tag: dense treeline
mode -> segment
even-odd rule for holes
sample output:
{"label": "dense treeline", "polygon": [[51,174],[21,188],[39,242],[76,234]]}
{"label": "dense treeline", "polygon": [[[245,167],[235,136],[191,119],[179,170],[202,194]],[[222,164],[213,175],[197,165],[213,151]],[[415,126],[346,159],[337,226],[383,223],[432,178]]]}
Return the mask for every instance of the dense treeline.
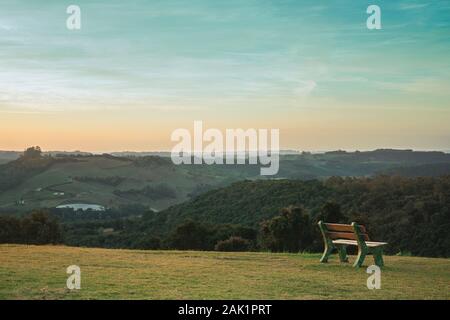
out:
{"label": "dense treeline", "polygon": [[114,194],[121,197],[130,198],[138,196],[143,196],[148,198],[152,200],[157,200],[171,198],[176,198],[176,191],[172,188],[166,184],[162,184],[164,183],[154,186],[147,186],[141,189],[118,190],[114,190]]}
{"label": "dense treeline", "polygon": [[390,169],[385,171],[385,174],[392,175],[398,175],[408,177],[425,177],[423,176],[432,177],[437,177],[446,175],[450,175],[450,163],[433,163],[431,164],[424,164],[413,166],[407,166],[395,168]]}
{"label": "dense treeline", "polygon": [[[373,240],[388,241],[387,251],[392,254],[400,252],[423,256],[450,257],[450,176],[431,178],[407,178],[395,176],[378,176],[374,178],[346,178],[334,177],[324,181],[313,180],[309,181],[291,180],[245,181],[221,189],[208,192],[191,201],[170,208],[144,221],[139,227],[155,234],[165,234],[187,219],[213,224],[234,223],[260,230],[261,222],[279,215],[280,210],[290,206],[301,207],[309,217],[309,224],[314,231],[316,221],[327,212],[338,212],[325,220],[329,222],[339,222],[348,223],[355,221],[366,225]],[[305,250],[318,250],[321,245],[313,245],[299,248]]]}
{"label": "dense treeline", "polygon": [[[73,223],[68,223],[63,225],[64,235],[64,244],[75,246],[95,247],[118,248],[149,249],[168,249],[191,250],[215,250],[219,242],[235,237],[246,241],[245,250],[256,249],[257,245],[257,230],[237,225],[223,224],[218,225],[212,224],[205,224],[189,220],[179,225],[170,232],[163,236],[159,236],[143,231],[137,231],[137,227],[143,220],[130,217],[131,218],[118,219],[103,221],[102,220]],[[223,251],[223,246],[218,249]]]}
{"label": "dense treeline", "polygon": [[247,244],[245,250],[249,250],[256,247],[257,231],[253,229],[236,225],[223,224],[215,225],[201,223],[193,221],[186,221],[186,222],[176,227],[168,236],[166,243],[166,248],[171,248],[185,250],[205,250],[224,249],[222,241],[230,241],[230,239],[235,238],[244,239]]}
{"label": "dense treeline", "polygon": [[46,212],[41,211],[37,211],[23,218],[4,216],[0,216],[0,243],[38,244],[56,244],[62,242],[62,236],[60,224]]}
{"label": "dense treeline", "polygon": [[[450,257],[450,176],[434,178],[407,178],[388,176],[379,176],[374,178],[331,178],[324,181],[276,180],[254,181],[243,181],[224,188],[207,192],[183,204],[175,206],[161,212],[154,212],[138,206],[103,212],[75,212],[52,210],[52,214],[60,219],[64,243],[69,245],[119,248],[217,250],[225,251],[264,250],[297,252],[301,251],[318,252],[324,247],[317,225],[318,220],[329,222],[349,223],[354,221],[367,226],[372,240],[389,242],[386,252],[393,255],[397,253],[436,257]],[[17,234],[5,230],[5,218],[0,223],[1,234]],[[21,237],[6,239],[26,243]],[[14,230],[14,223],[8,223],[9,229]],[[1,241],[6,242],[3,235]],[[26,236],[22,231],[19,235]]]}
{"label": "dense treeline", "polygon": [[116,176],[100,177],[80,176],[82,177],[74,177],[73,179],[80,182],[87,182],[87,183],[91,182],[109,186],[117,187],[120,184],[125,180],[125,178]]}

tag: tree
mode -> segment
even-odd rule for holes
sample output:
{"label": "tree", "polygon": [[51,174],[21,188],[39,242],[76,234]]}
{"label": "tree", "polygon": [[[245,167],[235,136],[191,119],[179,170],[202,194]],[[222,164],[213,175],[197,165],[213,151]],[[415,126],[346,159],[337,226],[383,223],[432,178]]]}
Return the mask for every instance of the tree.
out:
{"label": "tree", "polygon": [[8,216],[2,217],[0,215],[0,243],[20,243],[21,237],[21,224],[20,219],[13,217],[6,217]]}
{"label": "tree", "polygon": [[208,250],[212,249],[214,244],[211,244],[209,240],[211,235],[211,230],[204,225],[190,220],[186,222],[176,227],[176,228],[169,237],[168,242],[170,248],[178,249],[183,250]]}
{"label": "tree", "polygon": [[51,219],[48,213],[44,211],[36,211],[27,216],[23,219],[21,223],[22,239],[26,244],[52,244],[61,243],[62,237],[60,226],[55,219]]}
{"label": "tree", "polygon": [[281,210],[280,215],[268,220],[262,222],[260,231],[262,246],[267,249],[277,252],[284,251],[293,252],[297,252],[309,249],[312,243],[312,227],[309,215],[300,207],[289,207]]}
{"label": "tree", "polygon": [[36,147],[31,147],[27,148],[24,152],[23,158],[28,159],[34,159],[41,158],[42,151],[40,147],[38,146],[34,146]]}
{"label": "tree", "polygon": [[317,221],[321,220],[328,223],[346,223],[346,219],[341,210],[341,209],[340,205],[332,201],[328,201],[321,208],[319,216],[317,217]]}
{"label": "tree", "polygon": [[36,211],[21,219],[13,217],[0,217],[0,243],[14,243],[37,244],[54,244],[62,242],[62,235],[60,225],[56,220],[51,218],[47,212],[43,211]]}

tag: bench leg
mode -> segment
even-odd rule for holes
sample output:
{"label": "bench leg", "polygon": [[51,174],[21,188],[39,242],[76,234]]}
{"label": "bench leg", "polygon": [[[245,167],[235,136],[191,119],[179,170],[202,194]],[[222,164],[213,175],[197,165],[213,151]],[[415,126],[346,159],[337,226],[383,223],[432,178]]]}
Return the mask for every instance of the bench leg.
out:
{"label": "bench leg", "polygon": [[332,247],[328,245],[326,245],[322,256],[320,260],[321,263],[325,263],[328,262],[328,259],[332,252]]}
{"label": "bench leg", "polygon": [[381,248],[375,248],[373,254],[375,264],[380,267],[384,266],[383,256],[383,249]]}
{"label": "bench leg", "polygon": [[341,245],[337,246],[338,251],[340,260],[340,262],[348,262],[348,259],[346,250],[346,246],[344,245]]}
{"label": "bench leg", "polygon": [[353,265],[355,267],[361,267],[364,261],[365,257],[367,253],[367,250],[360,248],[358,248],[358,254],[356,260]]}

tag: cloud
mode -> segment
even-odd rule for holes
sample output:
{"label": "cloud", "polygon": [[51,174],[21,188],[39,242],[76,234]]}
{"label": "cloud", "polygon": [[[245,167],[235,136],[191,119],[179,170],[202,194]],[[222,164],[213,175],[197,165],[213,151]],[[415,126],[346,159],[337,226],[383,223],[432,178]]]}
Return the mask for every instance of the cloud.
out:
{"label": "cloud", "polygon": [[0,25],[0,30],[10,31],[14,29],[14,27],[10,25],[6,25],[2,24],[4,25]]}
{"label": "cloud", "polygon": [[430,5],[428,4],[430,3],[421,3],[423,4],[415,3],[402,3],[399,5],[399,9],[402,10],[414,10],[424,8]]}
{"label": "cloud", "polygon": [[305,81],[301,81],[299,86],[298,86],[294,89],[294,93],[300,96],[306,96],[312,93],[317,86],[317,84],[315,81],[311,80],[307,80]]}
{"label": "cloud", "polygon": [[428,78],[418,78],[407,82],[376,82],[380,87],[385,89],[401,91],[409,93],[428,94],[448,94],[449,83],[438,79]]}

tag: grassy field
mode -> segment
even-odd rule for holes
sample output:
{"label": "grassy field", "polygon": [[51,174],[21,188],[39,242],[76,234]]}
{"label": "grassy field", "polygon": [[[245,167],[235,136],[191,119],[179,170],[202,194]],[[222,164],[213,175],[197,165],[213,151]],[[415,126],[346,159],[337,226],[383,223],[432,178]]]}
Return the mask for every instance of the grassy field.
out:
{"label": "grassy field", "polygon": [[[158,251],[116,250],[68,247],[60,246],[34,246],[0,245],[0,299],[450,299],[450,260],[425,258],[389,256],[385,258],[386,266],[382,272],[381,290],[368,290],[366,286],[367,276],[365,267],[357,270],[348,265],[339,264],[335,257],[327,264],[318,264],[319,254],[229,253],[180,251]],[[81,267],[81,290],[69,291],[66,287],[66,267],[76,264]],[[371,264],[373,260],[369,259],[365,262]]]}

